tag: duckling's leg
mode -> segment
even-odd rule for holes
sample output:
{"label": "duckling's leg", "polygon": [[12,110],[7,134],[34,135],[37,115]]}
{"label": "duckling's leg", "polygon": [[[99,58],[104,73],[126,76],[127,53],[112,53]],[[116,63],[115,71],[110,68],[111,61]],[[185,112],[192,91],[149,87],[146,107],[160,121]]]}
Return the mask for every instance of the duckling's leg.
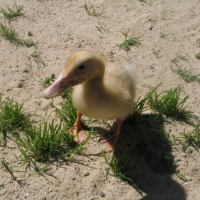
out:
{"label": "duckling's leg", "polygon": [[121,131],[121,129],[123,122],[122,120],[117,119],[116,124],[117,122],[117,129],[114,135],[113,135],[107,139],[101,142],[102,143],[103,143],[105,147],[107,152],[114,151],[112,150],[118,149],[122,151],[124,150],[124,143],[120,135]]}
{"label": "duckling's leg", "polygon": [[67,131],[69,132],[73,131],[73,133],[76,137],[75,136],[74,141],[78,143],[82,143],[83,141],[87,139],[88,135],[88,133],[82,128],[81,123],[81,118],[83,115],[82,113],[78,112],[77,113],[77,118],[73,126]]}

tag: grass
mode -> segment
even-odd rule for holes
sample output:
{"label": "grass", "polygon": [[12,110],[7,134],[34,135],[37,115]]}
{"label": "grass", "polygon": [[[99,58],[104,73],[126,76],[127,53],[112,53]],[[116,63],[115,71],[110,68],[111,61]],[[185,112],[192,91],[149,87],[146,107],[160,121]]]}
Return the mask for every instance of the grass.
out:
{"label": "grass", "polygon": [[138,0],[141,5],[144,6],[144,3],[147,4],[147,0]]}
{"label": "grass", "polygon": [[200,149],[200,122],[198,122],[198,123],[195,127],[193,131],[189,132],[187,132],[184,130],[183,134],[182,132],[183,138],[186,140],[184,141],[185,142],[181,141],[182,147],[184,151],[190,146],[194,147],[197,151]]}
{"label": "grass", "polygon": [[178,63],[182,60],[188,62],[189,60],[188,55],[182,52],[183,51],[179,51],[176,53],[176,57],[175,58],[171,60],[171,64],[176,64],[174,65],[178,66]]}
{"label": "grass", "polygon": [[123,43],[119,44],[117,44],[117,46],[125,50],[125,51],[129,51],[130,50],[130,46],[139,46],[141,44],[140,39],[142,37],[138,36],[140,37],[131,37],[128,39],[127,40],[129,30],[128,29],[127,33],[120,32],[125,36],[125,39]]}
{"label": "grass", "polygon": [[156,51],[157,50],[153,49],[153,52],[156,57],[156,58],[160,58],[161,57],[160,54],[160,50]]}
{"label": "grass", "polygon": [[[37,162],[43,163],[47,163],[53,160],[62,159],[70,159],[71,155],[80,152],[85,149],[84,145],[86,144],[89,139],[91,134],[94,131],[90,131],[88,139],[80,145],[74,142],[74,136],[67,133],[68,128],[74,124],[76,117],[76,111],[72,103],[71,96],[71,91],[68,91],[69,99],[61,103],[62,111],[57,108],[57,113],[61,115],[60,123],[55,124],[54,120],[44,120],[40,122],[37,126],[34,126],[30,120],[31,114],[24,114],[23,109],[23,104],[19,104],[11,99],[8,98],[4,101],[0,100],[0,130],[2,134],[1,137],[5,147],[7,134],[9,133],[9,138],[16,143],[21,154],[16,158],[22,161],[26,168],[33,166],[34,170],[38,173],[46,173],[49,169],[45,167],[38,167]],[[70,116],[64,115],[66,111]],[[72,119],[72,113],[75,116]],[[8,170],[10,168],[5,168]]]}
{"label": "grass", "polygon": [[2,101],[2,97],[0,94],[0,125],[1,139],[4,145],[6,144],[6,137],[8,132],[11,133],[15,133],[16,130],[22,130],[27,126],[29,126],[30,122],[30,114],[25,114],[23,110],[23,104],[21,104],[21,105],[11,99],[7,98],[6,101]]}
{"label": "grass", "polygon": [[[159,93],[157,91],[160,84],[148,92],[144,99],[138,99],[135,105],[134,113],[131,117],[131,119],[137,122],[136,138],[131,145],[130,149],[127,149],[122,154],[116,151],[111,154],[106,154],[102,152],[106,165],[109,167],[106,171],[106,179],[112,170],[112,176],[117,177],[133,186],[137,188],[134,182],[136,178],[139,174],[132,176],[134,165],[127,159],[131,149],[140,150],[145,158],[150,164],[153,170],[161,174],[167,172],[172,173],[176,172],[176,166],[172,155],[170,151],[170,145],[164,132],[163,123],[164,118],[160,115],[164,115],[168,117],[174,117],[180,119],[189,119],[192,112],[186,110],[185,103],[188,98],[188,96],[181,100],[180,95],[182,88],[179,86],[173,89]],[[85,149],[84,145],[89,141],[89,137],[83,144],[79,145],[74,142],[74,136],[67,133],[67,130],[72,127],[76,119],[77,113],[76,109],[74,108],[71,96],[72,90],[67,90],[62,94],[63,100],[60,104],[59,108],[56,107],[56,112],[61,121],[56,124],[54,120],[43,120],[36,126],[30,125],[30,114],[23,114],[23,104],[20,105],[12,100],[8,99],[0,103],[0,119],[1,127],[11,127],[11,129],[6,128],[7,131],[10,130],[11,139],[17,144],[21,155],[16,158],[21,160],[26,169],[31,166],[33,166],[34,171],[40,174],[49,172],[49,167],[38,167],[38,162],[47,164],[55,160],[72,160],[71,155],[78,153]],[[187,148],[188,145],[192,145],[198,150],[200,146],[200,124],[195,127],[194,131],[188,133],[184,132],[183,134],[186,142],[184,144],[183,148]],[[144,114],[145,109],[147,109],[146,104],[152,109],[160,113],[154,117],[155,120],[152,127],[152,120],[153,116],[148,116]],[[40,82],[45,86],[49,86],[55,80],[55,76],[53,73],[50,78],[46,78]],[[12,167],[8,167],[7,171],[12,173]],[[18,123],[13,123],[11,119],[18,120]],[[93,130],[88,133],[91,135]],[[178,172],[177,176],[181,176]]]}
{"label": "grass", "polygon": [[[186,81],[187,82],[199,81],[200,80],[199,77],[200,74],[198,74],[196,75],[192,74],[191,70],[189,70],[183,69],[181,65],[180,64],[181,60],[184,61],[189,62],[189,60],[188,55],[182,52],[183,51],[178,51],[175,58],[171,60],[171,70],[178,74],[178,75],[182,77],[182,79]],[[177,65],[176,66],[176,68],[173,68],[173,64]]]}
{"label": "grass", "polygon": [[12,137],[15,142],[20,148],[21,153],[25,152],[28,156],[29,157],[37,162],[46,162],[50,160],[52,158],[57,158],[61,157],[66,153],[72,150],[77,145],[74,141],[74,136],[66,133],[67,132],[62,129],[61,124],[59,124],[55,125],[53,119],[52,121],[48,123],[49,122],[44,121],[40,123],[39,127],[26,127],[21,137],[16,136]]}
{"label": "grass", "polygon": [[55,74],[51,74],[51,77],[50,78],[46,77],[44,78],[46,79],[43,79],[38,76],[40,79],[40,81],[39,81],[44,87],[48,87],[49,86],[54,82],[55,78]]}
{"label": "grass", "polygon": [[13,7],[13,9],[8,6],[6,6],[7,10],[1,7],[0,8],[0,13],[2,13],[5,19],[10,21],[12,19],[16,17],[22,16],[23,15],[22,10],[23,10],[23,6],[19,5],[19,6],[15,3]]}
{"label": "grass", "polygon": [[26,45],[24,46],[29,47],[36,46],[36,45],[33,41],[29,40],[24,40],[20,39],[18,35],[15,30],[11,27],[10,28],[0,23],[0,34],[7,40],[11,43],[12,43],[18,46],[19,45]]}
{"label": "grass", "polygon": [[110,171],[111,170],[114,177],[116,177],[124,181],[124,180],[135,187],[135,185],[132,178],[130,178],[128,174],[132,169],[132,163],[128,162],[127,161],[127,157],[128,149],[126,149],[122,155],[118,156],[117,153],[118,152],[114,152],[112,156],[109,154],[106,155],[104,151],[101,152],[104,158],[105,162],[106,163],[102,163],[105,164],[109,167],[106,171],[106,173],[105,175],[107,180],[107,177]]}
{"label": "grass", "polygon": [[10,41],[10,43],[20,44],[19,43],[20,41],[18,35],[12,27],[10,28],[7,27],[2,24],[0,24],[0,33],[6,40]]}
{"label": "grass", "polygon": [[85,3],[84,7],[88,15],[93,16],[100,16],[104,15],[107,11],[105,11],[97,12],[91,3],[89,3],[89,7],[86,2]]}
{"label": "grass", "polygon": [[195,57],[196,59],[200,60],[200,52],[196,54]]}
{"label": "grass", "polygon": [[71,97],[72,89],[68,89],[62,94],[60,95],[63,97],[63,101],[60,104],[61,109],[60,109],[56,107],[56,112],[60,118],[60,119],[64,124],[66,128],[66,130],[70,129],[74,124],[75,120],[76,122],[77,115],[77,111],[75,107],[73,105],[72,99]]}
{"label": "grass", "polygon": [[163,39],[168,37],[170,35],[174,35],[172,33],[166,34],[161,32],[160,34],[160,38],[164,38]]}
{"label": "grass", "polygon": [[10,175],[11,175],[12,179],[16,181],[16,177],[14,176],[12,166],[11,167],[7,164],[5,160],[3,160],[2,159],[1,164]]}
{"label": "grass", "polygon": [[44,68],[46,66],[45,62],[41,59],[40,55],[42,54],[36,50],[29,56],[26,57],[29,59],[32,57],[37,64],[39,69],[41,66],[41,64]]}
{"label": "grass", "polygon": [[184,61],[187,61],[188,63],[188,55],[187,55],[181,51],[178,51],[176,54],[176,58],[178,58]]}
{"label": "grass", "polygon": [[194,75],[192,74],[191,70],[182,69],[182,67],[180,67],[177,69],[170,68],[173,69],[171,70],[177,73],[178,75],[182,77],[182,79],[186,81],[187,82],[199,81],[200,80],[199,77],[200,74]]}
{"label": "grass", "polygon": [[[175,58],[171,60],[171,64],[174,64],[178,66],[179,60],[176,58]],[[171,66],[172,68],[172,65]]]}
{"label": "grass", "polygon": [[147,93],[146,97],[148,98],[148,103],[151,109],[152,109],[159,112],[158,113],[163,115],[163,114],[167,117],[171,117],[181,119],[190,121],[190,116],[192,112],[187,110],[187,107],[184,107],[185,102],[186,102],[189,97],[190,96],[187,96],[181,100],[180,94],[182,89],[182,87],[180,86],[176,87],[176,88],[165,91],[158,94],[157,91],[158,87],[162,84],[157,85],[159,86],[154,87],[151,91]]}
{"label": "grass", "polygon": [[162,17],[162,20],[167,20],[167,18],[170,14],[172,12],[168,11],[164,13]]}
{"label": "grass", "polygon": [[95,26],[99,32],[100,31],[102,33],[103,33],[102,30],[104,30],[104,26],[102,25],[100,26]]}

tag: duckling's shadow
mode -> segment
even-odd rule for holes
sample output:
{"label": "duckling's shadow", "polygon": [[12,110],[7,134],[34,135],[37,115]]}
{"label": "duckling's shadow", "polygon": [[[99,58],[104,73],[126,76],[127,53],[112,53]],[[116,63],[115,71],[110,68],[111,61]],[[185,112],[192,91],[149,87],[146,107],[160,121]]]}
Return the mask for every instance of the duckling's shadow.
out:
{"label": "duckling's shadow", "polygon": [[[132,179],[136,188],[147,195],[142,197],[143,200],[152,199],[166,200],[171,199],[179,199],[186,200],[186,195],[184,189],[179,183],[172,179],[171,175],[175,173],[175,163],[172,154],[172,150],[170,142],[164,130],[163,119],[161,116],[154,114],[147,114],[143,115],[139,114],[134,114],[124,121],[122,129],[122,138],[124,142],[127,149],[129,149],[126,154],[124,160],[126,164],[131,164],[131,168],[126,175],[128,178]],[[119,160],[124,154],[118,151],[114,152],[114,154]],[[103,129],[98,129],[101,135],[105,135],[105,128],[103,133]],[[117,126],[114,122],[112,129]]]}

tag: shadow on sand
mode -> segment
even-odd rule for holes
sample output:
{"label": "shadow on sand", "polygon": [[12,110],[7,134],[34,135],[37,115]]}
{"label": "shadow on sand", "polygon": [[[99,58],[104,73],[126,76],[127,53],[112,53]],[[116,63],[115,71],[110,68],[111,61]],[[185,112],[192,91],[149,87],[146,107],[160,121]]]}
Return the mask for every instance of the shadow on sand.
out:
{"label": "shadow on sand", "polygon": [[[171,145],[167,135],[164,131],[163,118],[160,116],[155,114],[151,115],[147,114],[141,115],[133,115],[128,118],[124,123],[122,130],[122,139],[123,139],[127,149],[131,149],[127,153],[124,159],[124,163],[129,165],[131,162],[131,167],[129,171],[125,176],[133,180],[132,185],[141,193],[147,194],[140,199],[142,200],[175,200],[179,199],[184,200],[186,199],[186,194],[184,189],[179,183],[172,179],[172,174],[175,174],[176,167],[174,159],[172,155],[172,145]],[[114,155],[119,161],[123,154],[123,153],[115,150]]]}

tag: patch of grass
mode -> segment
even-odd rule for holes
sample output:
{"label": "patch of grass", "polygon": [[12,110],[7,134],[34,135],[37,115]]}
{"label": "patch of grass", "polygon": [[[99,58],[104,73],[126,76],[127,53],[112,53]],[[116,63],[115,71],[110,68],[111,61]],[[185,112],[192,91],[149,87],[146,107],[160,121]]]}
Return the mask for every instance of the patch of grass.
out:
{"label": "patch of grass", "polygon": [[16,181],[16,177],[14,176],[12,166],[9,166],[4,159],[3,161],[2,159],[1,164],[5,169],[11,176],[13,179],[14,180]]}
{"label": "patch of grass", "polygon": [[142,114],[146,109],[145,108],[145,104],[147,100],[147,98],[145,98],[141,100],[140,99],[139,97],[138,99],[134,106],[133,114],[131,114],[135,116],[136,114],[137,116]]}
{"label": "patch of grass", "polygon": [[182,147],[184,151],[190,146],[194,147],[197,151],[198,150],[200,149],[200,122],[197,122],[199,123],[195,126],[194,130],[188,133],[184,130],[183,134],[182,132],[183,137],[185,140],[186,141],[182,142],[181,141]]}
{"label": "patch of grass", "polygon": [[6,6],[7,10],[1,7],[0,8],[0,13],[2,13],[5,19],[9,20],[9,23],[11,19],[17,17],[21,16],[23,15],[22,10],[23,10],[23,6],[19,5],[19,6],[15,3],[13,7],[13,9],[8,6]]}
{"label": "patch of grass", "polygon": [[179,60],[176,58],[175,58],[171,60],[171,67],[172,65],[173,64],[174,64],[178,66]]}
{"label": "patch of grass", "polygon": [[160,54],[160,50],[156,51],[157,50],[153,49],[153,52],[156,57],[156,58],[160,58],[161,57]]}
{"label": "patch of grass", "polygon": [[187,82],[198,81],[200,80],[199,77],[200,74],[194,75],[192,74],[191,70],[182,69],[182,67],[180,67],[177,69],[170,68],[173,69],[171,70],[177,73],[178,75],[182,77],[182,79],[186,81]]}
{"label": "patch of grass", "polygon": [[44,68],[46,66],[45,62],[41,59],[40,54],[41,56],[41,52],[39,52],[36,50],[29,56],[26,57],[29,59],[32,57],[37,64],[39,69],[41,66],[41,64]]}
{"label": "patch of grass", "polygon": [[188,108],[186,107],[184,107],[185,101],[186,102],[189,97],[190,96],[186,96],[183,100],[180,99],[180,95],[182,88],[181,86],[176,87],[176,88],[165,91],[158,94],[157,91],[158,87],[162,84],[157,85],[159,86],[154,87],[151,91],[147,93],[146,97],[148,98],[148,101],[147,101],[151,109],[152,109],[159,112],[159,114],[163,114],[167,117],[172,117],[176,118],[190,121],[190,116],[192,112],[192,111],[185,110]]}
{"label": "patch of grass", "polygon": [[50,78],[46,77],[47,78],[43,79],[38,76],[40,79],[40,81],[39,81],[44,87],[48,87],[49,86],[54,82],[55,78],[55,74],[51,74],[51,77]]}
{"label": "patch of grass", "polygon": [[200,60],[200,52],[196,54],[195,57],[196,59]]}
{"label": "patch of grass", "polygon": [[168,37],[170,35],[174,35],[171,33],[167,34],[163,33],[160,33],[160,38],[164,38],[163,39]]}
{"label": "patch of grass", "polygon": [[89,3],[89,7],[85,1],[85,3],[84,7],[88,15],[93,16],[100,16],[104,15],[107,11],[97,12],[91,3]]}
{"label": "patch of grass", "polygon": [[101,31],[105,29],[104,28],[102,24],[101,26],[95,26],[99,32],[100,31],[102,34],[103,32]]}
{"label": "patch of grass", "polygon": [[107,180],[107,177],[109,173],[110,169],[112,172],[114,177],[116,177],[124,181],[124,180],[126,181],[133,186],[136,187],[136,185],[134,183],[132,178],[128,177],[128,173],[132,170],[132,163],[128,162],[127,161],[127,156],[128,150],[127,148],[121,156],[117,155],[117,152],[114,152],[113,155],[109,154],[106,155],[104,151],[101,152],[105,160],[105,163],[102,163],[107,165],[110,167],[106,170],[106,174],[105,175]]}
{"label": "patch of grass", "polygon": [[70,129],[74,124],[76,120],[77,116],[77,111],[73,104],[71,96],[72,92],[72,89],[69,89],[60,95],[63,97],[63,101],[60,103],[61,109],[60,109],[56,107],[56,112],[60,118],[60,119],[64,124],[66,128],[66,130]]}
{"label": "patch of grass", "polygon": [[161,26],[160,28],[160,38],[164,39],[168,37],[169,35],[173,35],[175,39],[175,35],[172,33],[170,33],[166,34],[161,31]]}
{"label": "patch of grass", "polygon": [[0,34],[7,40],[11,43],[12,43],[16,45],[25,45],[27,47],[36,46],[36,45],[33,41],[29,40],[24,40],[20,39],[18,35],[12,27],[9,28],[0,23]]}
{"label": "patch of grass", "polygon": [[7,98],[6,101],[2,101],[2,97],[0,94],[0,126],[1,138],[4,145],[6,144],[6,137],[8,132],[11,133],[15,133],[16,130],[23,130],[25,127],[30,125],[30,114],[24,114],[23,109],[23,104],[21,104],[21,105],[11,99]]}
{"label": "patch of grass", "polygon": [[164,13],[162,17],[162,20],[167,20],[167,18],[170,14],[170,11],[168,11]]}
{"label": "patch of grass", "polygon": [[24,40],[20,41],[23,42],[21,44],[26,46],[27,47],[32,47],[32,46],[36,47],[36,44],[31,40]]}
{"label": "patch of grass", "polygon": [[180,61],[181,60],[188,62],[188,55],[187,55],[181,51],[179,51],[176,53],[176,57],[175,58],[171,60],[171,68],[173,63],[174,64],[177,66],[178,66],[178,64]]}
{"label": "patch of grass", "polygon": [[176,53],[176,57],[180,59],[188,62],[188,56],[184,53],[180,51],[179,51]]}
{"label": "patch of grass", "polygon": [[21,152],[21,153],[25,152],[27,156],[36,161],[37,162],[46,162],[50,160],[50,158],[56,158],[60,157],[65,153],[71,151],[77,144],[73,141],[74,137],[73,135],[68,134],[62,129],[61,124],[54,125],[54,121],[49,122],[43,121],[45,122],[41,122],[38,128],[34,127],[26,127],[23,132],[22,136],[13,137],[14,142],[17,144]]}
{"label": "patch of grass", "polygon": [[19,40],[20,42],[18,35],[12,27],[10,28],[7,27],[2,24],[0,24],[0,34],[7,40],[11,42],[9,43],[19,44]]}
{"label": "patch of grass", "polygon": [[4,187],[4,185],[0,185],[0,189],[3,189]]}
{"label": "patch of grass", "polygon": [[144,3],[147,4],[147,0],[138,0],[141,5],[144,6]]}
{"label": "patch of grass", "polygon": [[129,51],[130,50],[130,46],[138,46],[142,43],[140,41],[141,37],[140,36],[138,37],[131,37],[128,39],[127,40],[129,30],[128,29],[127,33],[120,32],[125,36],[125,38],[124,42],[118,45],[119,44],[116,44],[117,46],[125,50],[125,51]]}

